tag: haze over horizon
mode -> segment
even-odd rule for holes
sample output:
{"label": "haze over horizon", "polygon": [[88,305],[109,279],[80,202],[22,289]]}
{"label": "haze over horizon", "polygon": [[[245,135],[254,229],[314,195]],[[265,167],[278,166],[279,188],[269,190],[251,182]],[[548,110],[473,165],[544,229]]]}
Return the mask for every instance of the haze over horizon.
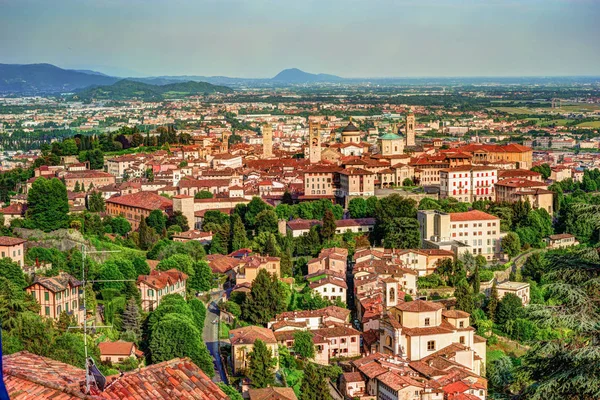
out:
{"label": "haze over horizon", "polygon": [[295,67],[307,72],[332,74],[344,77],[404,77],[600,75],[600,2],[593,0],[491,0],[484,3],[477,0],[376,0],[372,1],[338,0],[323,1],[307,0],[300,2],[261,0],[246,2],[239,0],[172,0],[168,2],[157,0],[56,0],[49,2],[38,0],[0,0],[0,63],[50,63],[64,68],[91,69],[115,76],[214,75],[247,78],[270,78],[283,69]]}

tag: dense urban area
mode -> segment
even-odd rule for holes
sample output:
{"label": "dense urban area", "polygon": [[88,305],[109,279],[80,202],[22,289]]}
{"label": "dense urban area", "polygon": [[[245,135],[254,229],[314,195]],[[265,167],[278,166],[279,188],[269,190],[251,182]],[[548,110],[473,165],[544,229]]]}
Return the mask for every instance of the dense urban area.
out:
{"label": "dense urban area", "polygon": [[11,399],[113,399],[196,398],[200,399],[369,400],[600,399],[599,281],[600,275],[600,86],[597,80],[539,80],[516,82],[454,81],[293,83],[237,82],[174,82],[155,85],[130,79],[59,93],[7,94],[0,98],[0,255],[0,307],[4,380]]}

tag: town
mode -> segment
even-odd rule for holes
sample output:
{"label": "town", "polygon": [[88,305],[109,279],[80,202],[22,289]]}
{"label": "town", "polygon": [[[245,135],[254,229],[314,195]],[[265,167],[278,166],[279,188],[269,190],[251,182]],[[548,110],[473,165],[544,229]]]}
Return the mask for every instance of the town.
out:
{"label": "town", "polygon": [[[593,356],[577,353],[598,331],[595,282],[600,266],[597,248],[600,237],[600,92],[597,84],[593,88],[565,85],[563,98],[519,100],[519,93],[546,94],[534,87],[454,90],[421,86],[408,93],[394,86],[365,92],[351,85],[277,89],[257,88],[241,92],[214,86],[212,93],[158,99],[82,97],[30,96],[0,98],[2,234],[0,238],[0,312],[2,316],[3,375],[10,398],[117,398],[470,400],[556,394],[562,379],[553,373],[585,374],[580,363],[594,363]],[[563,393],[583,394],[585,383]],[[594,388],[581,398],[594,398]]]}

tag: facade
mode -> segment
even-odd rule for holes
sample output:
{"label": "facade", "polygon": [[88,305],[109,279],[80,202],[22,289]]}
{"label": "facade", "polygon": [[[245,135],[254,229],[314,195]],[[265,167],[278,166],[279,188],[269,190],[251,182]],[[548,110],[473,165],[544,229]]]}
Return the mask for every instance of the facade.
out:
{"label": "facade", "polygon": [[250,284],[252,283],[258,274],[259,270],[264,269],[271,274],[274,274],[280,277],[280,257],[262,256],[257,255],[255,256],[244,257],[240,259],[236,272],[235,279],[237,285]]}
{"label": "facade", "polygon": [[81,190],[86,192],[94,188],[115,184],[116,180],[115,176],[107,172],[92,170],[88,170],[84,171],[67,172],[63,177],[67,191],[73,191],[78,183]]}
{"label": "facade", "polygon": [[501,180],[496,183],[496,202],[508,202],[529,201],[532,207],[536,209],[541,208],[545,209],[549,214],[553,215],[554,192],[547,190],[547,185],[541,182],[515,178],[516,179],[505,179]]}
{"label": "facade", "polygon": [[342,142],[343,144],[348,143],[360,143],[361,141],[361,137],[362,135],[359,129],[353,124],[352,120],[351,119],[349,123],[342,131]]}
{"label": "facade", "polygon": [[346,168],[340,172],[340,184],[339,197],[346,198],[352,196],[369,197],[374,195],[374,174],[364,169],[358,168]]}
{"label": "facade", "polygon": [[570,247],[579,245],[578,241],[574,235],[569,234],[561,234],[551,235],[546,239],[547,247],[551,249]]}
{"label": "facade", "polygon": [[123,361],[131,357],[141,356],[142,352],[138,352],[136,345],[132,342],[118,341],[116,342],[102,342],[98,344],[98,346],[100,353],[100,360],[104,362],[118,363]]}
{"label": "facade", "polygon": [[335,188],[334,184],[335,180],[335,173],[339,168],[332,166],[319,166],[315,165],[310,167],[304,171],[304,190],[305,196],[320,196],[333,197]]}
{"label": "facade", "polygon": [[530,303],[530,284],[526,282],[505,282],[497,285],[498,295],[499,299],[501,299],[507,294],[513,294],[520,298],[524,307]]}
{"label": "facade", "polygon": [[416,123],[414,114],[411,109],[407,115],[406,117],[405,128],[406,146],[409,147],[414,147],[415,145],[415,137]]}
{"label": "facade", "polygon": [[454,198],[461,202],[471,202],[479,200],[495,200],[494,186],[498,180],[496,168],[481,166],[462,166],[440,170],[440,198]]}
{"label": "facade", "polygon": [[381,156],[389,156],[400,155],[404,153],[404,139],[396,133],[389,133],[384,135],[379,138],[379,148]]}
{"label": "facade", "polygon": [[24,258],[25,252],[24,245],[27,241],[24,239],[12,237],[4,236],[0,236],[0,258],[10,258],[12,261],[17,263],[20,267],[24,267]]}
{"label": "facade", "polygon": [[152,211],[158,209],[166,212],[173,210],[173,201],[169,199],[152,192],[139,192],[134,194],[112,197],[106,201],[106,213],[111,216],[115,217],[120,215],[127,219],[132,224],[132,230],[137,230],[141,219],[149,216]]}
{"label": "facade", "polygon": [[270,124],[264,124],[262,127],[263,150],[263,158],[267,159],[273,157],[272,147],[273,149],[273,132],[272,128]]}
{"label": "facade", "polygon": [[63,311],[75,318],[78,323],[82,323],[84,319],[84,312],[80,297],[82,289],[82,283],[67,273],[61,272],[58,276],[52,277],[36,277],[33,283],[24,290],[31,294],[40,305],[40,310],[39,312],[41,316],[57,320]]}
{"label": "facade", "polygon": [[257,326],[249,326],[231,330],[229,334],[231,346],[231,363],[234,374],[244,373],[248,366],[248,356],[252,351],[255,341],[259,340],[263,341],[272,352],[272,356],[278,361],[278,345],[273,332],[269,329]]}
{"label": "facade", "polygon": [[344,278],[333,276],[335,275],[329,275],[308,284],[310,289],[314,292],[320,295],[323,299],[331,301],[337,301],[346,304],[346,292],[348,287]]}
{"label": "facade", "polygon": [[166,271],[153,271],[148,275],[140,275],[137,280],[137,286],[141,294],[142,309],[145,311],[153,311],[158,307],[162,298],[168,294],[179,294],[184,297],[186,292],[186,283],[188,276],[182,272],[175,269],[171,269]]}
{"label": "facade", "polygon": [[314,121],[309,121],[309,159],[311,164],[320,163],[321,161],[321,138],[319,130],[320,124]]}

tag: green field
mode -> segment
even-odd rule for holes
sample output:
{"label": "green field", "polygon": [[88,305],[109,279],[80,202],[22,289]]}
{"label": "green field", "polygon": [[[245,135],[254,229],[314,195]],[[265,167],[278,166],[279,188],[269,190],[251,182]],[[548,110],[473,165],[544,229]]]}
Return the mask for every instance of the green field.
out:
{"label": "green field", "polygon": [[576,125],[579,127],[598,128],[600,128],[600,120],[596,121],[592,121],[584,122],[580,124]]}

